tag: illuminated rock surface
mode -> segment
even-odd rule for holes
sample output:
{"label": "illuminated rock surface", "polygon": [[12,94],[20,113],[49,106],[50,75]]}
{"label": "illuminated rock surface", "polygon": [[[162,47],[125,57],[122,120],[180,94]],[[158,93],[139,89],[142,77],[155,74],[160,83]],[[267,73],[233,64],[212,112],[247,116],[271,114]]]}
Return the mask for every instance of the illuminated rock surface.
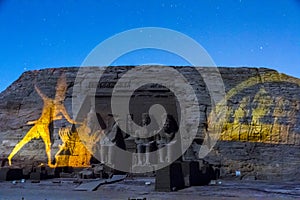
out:
{"label": "illuminated rock surface", "polygon": [[[211,124],[207,121],[211,108],[210,97],[203,81],[195,71],[190,68],[177,67],[177,69],[191,81],[199,99],[201,118],[200,129],[195,142],[185,156],[189,159],[197,159],[197,151],[205,134],[212,129],[220,131],[220,139],[211,152],[205,159],[214,165],[221,165],[221,177],[234,177],[236,169],[241,171],[242,178],[255,179],[272,179],[285,180],[299,179],[300,153],[300,80],[292,77],[280,74],[273,70],[261,68],[219,68],[224,83],[227,96],[226,102],[228,106],[226,117],[226,122],[219,124]],[[0,94],[0,152],[3,158],[7,157],[18,142],[22,139],[32,126],[25,123],[36,120],[40,117],[43,106],[43,101],[34,89],[35,84],[49,98],[55,98],[57,81],[62,73],[67,76],[67,89],[64,104],[68,113],[72,117],[72,87],[79,68],[69,68],[49,69],[26,72],[6,90]],[[23,147],[13,158],[13,164],[25,165],[35,162],[47,162],[44,144],[42,140],[32,140]],[[104,78],[98,86],[97,95],[106,95],[110,93],[118,78],[132,67],[117,67],[107,70]],[[52,122],[50,129],[52,145],[52,158],[59,150],[59,145],[64,144],[59,136],[60,127],[70,127],[70,123],[65,118]],[[109,113],[109,109],[103,111],[105,115]],[[78,74],[78,77],[83,79],[84,75]]]}

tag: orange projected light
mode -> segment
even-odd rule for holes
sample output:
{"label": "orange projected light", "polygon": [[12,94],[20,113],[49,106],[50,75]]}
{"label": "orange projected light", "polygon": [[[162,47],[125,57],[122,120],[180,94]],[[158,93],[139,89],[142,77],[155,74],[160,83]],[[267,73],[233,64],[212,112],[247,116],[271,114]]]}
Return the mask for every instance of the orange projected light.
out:
{"label": "orange projected light", "polygon": [[90,166],[91,153],[90,155],[90,153],[82,143],[76,130],[76,129],[72,130],[72,128],[68,127],[66,128],[61,128],[59,132],[59,135],[63,143],[64,144],[60,145],[60,150],[56,153],[55,157],[56,163],[56,167],[64,167],[68,166],[73,167],[86,167]]}
{"label": "orange projected light", "polygon": [[33,139],[37,139],[41,138],[45,144],[45,148],[48,159],[48,165],[54,167],[51,163],[51,149],[50,132],[48,127],[51,122],[62,119],[62,117],[65,117],[69,123],[75,124],[76,122],[72,119],[70,117],[66,110],[65,106],[64,106],[63,102],[65,98],[65,95],[67,88],[66,78],[63,74],[59,79],[57,83],[55,99],[52,99],[43,94],[41,90],[35,85],[35,89],[36,91],[42,99],[44,104],[40,118],[34,121],[30,121],[26,124],[34,125],[27,133],[23,138],[14,148],[8,157],[9,165],[11,165],[11,160],[18,151],[26,144]]}

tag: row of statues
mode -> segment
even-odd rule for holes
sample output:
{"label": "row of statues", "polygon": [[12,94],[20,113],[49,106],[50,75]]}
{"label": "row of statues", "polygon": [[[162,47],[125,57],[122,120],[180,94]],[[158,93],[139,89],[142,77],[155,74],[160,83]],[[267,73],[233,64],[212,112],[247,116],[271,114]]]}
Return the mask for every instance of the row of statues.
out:
{"label": "row of statues", "polygon": [[[161,118],[166,119],[165,122],[162,122],[163,126],[162,130],[149,130],[148,125],[150,124],[151,120],[150,116],[145,112],[142,117],[142,125],[143,129],[135,133],[138,137],[134,140],[137,146],[138,160],[138,165],[144,165],[142,164],[150,165],[150,152],[158,151],[158,162],[162,163],[171,161],[173,157],[172,155],[173,149],[179,141],[179,137],[175,137],[178,130],[178,126],[176,121],[172,115],[168,115]],[[146,137],[150,135],[154,135],[155,136]],[[154,132],[154,134],[151,133]]]}
{"label": "row of statues", "polygon": [[[131,137],[134,141],[136,145],[137,161],[136,165],[150,165],[150,153],[156,151],[158,152],[158,163],[170,162],[173,157],[172,153],[174,148],[176,147],[178,148],[177,144],[179,144],[180,140],[177,136],[178,126],[176,121],[172,115],[163,116],[162,118],[167,120],[163,123],[163,127],[160,131],[156,130],[152,130],[149,125],[151,121],[150,117],[146,112],[142,116],[142,129],[135,132],[135,137]],[[123,132],[119,127],[115,121],[111,129],[106,131],[104,137],[101,137],[100,144],[100,160],[102,164],[113,165],[115,156],[114,146],[115,146],[121,149],[126,150],[125,139],[131,136]],[[116,121],[118,120],[118,116],[114,116]]]}

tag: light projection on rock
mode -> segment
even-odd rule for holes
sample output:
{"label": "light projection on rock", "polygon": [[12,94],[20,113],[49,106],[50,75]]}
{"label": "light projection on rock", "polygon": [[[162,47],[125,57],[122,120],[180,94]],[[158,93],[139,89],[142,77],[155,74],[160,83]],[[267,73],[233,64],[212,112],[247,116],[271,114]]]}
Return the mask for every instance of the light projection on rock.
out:
{"label": "light projection on rock", "polygon": [[[55,158],[55,166],[58,167],[66,167],[70,166],[75,167],[86,167],[90,166],[90,160],[92,156],[91,154],[84,145],[81,141],[81,140],[78,134],[78,131],[85,131],[80,129],[82,128],[77,129],[73,127],[64,127],[59,130],[59,135],[63,143],[59,147],[59,151],[56,153]],[[88,137],[94,142],[95,138]]]}
{"label": "light projection on rock", "polygon": [[[300,80],[286,75],[268,71],[253,75],[234,85],[226,94],[227,111],[225,120],[218,123],[212,123],[211,117],[218,117],[218,115],[208,116],[204,132],[211,138],[216,136],[208,133],[214,132],[218,132],[218,139],[224,141],[240,141],[279,144],[300,144],[300,135],[298,125],[300,122]],[[17,143],[8,157],[9,163],[11,166],[11,161],[15,154],[21,150],[24,145],[34,139],[42,139],[45,144],[45,148],[49,167],[85,167],[90,166],[90,161],[94,153],[100,151],[100,156],[99,161],[106,163],[105,157],[109,157],[110,154],[105,150],[105,139],[109,140],[114,137],[109,135],[114,135],[111,131],[112,125],[108,121],[115,121],[111,117],[107,117],[102,120],[105,126],[100,126],[98,116],[106,116],[109,112],[108,107],[110,99],[106,97],[98,96],[94,103],[100,107],[97,110],[90,102],[82,111],[82,116],[73,120],[68,113],[64,104],[65,96],[67,88],[67,84],[65,75],[61,75],[58,79],[56,88],[55,97],[52,99],[45,95],[39,87],[35,84],[35,90],[44,102],[41,115],[37,120],[28,122],[27,124],[33,125],[23,138]],[[58,149],[51,149],[50,131],[49,126],[53,121],[61,120],[64,118],[68,121],[67,125],[58,127],[58,135],[60,139]],[[132,141],[127,139],[131,151],[136,151],[136,146],[131,148]],[[210,150],[209,138],[207,143],[200,143],[203,146],[207,145]],[[225,110],[216,106],[216,113]],[[138,94],[146,93],[147,89],[140,90]],[[143,111],[137,110],[137,116]],[[55,163],[51,156],[55,154]],[[139,102],[137,98],[131,103]],[[166,106],[172,105],[169,100]],[[100,88],[101,92],[106,89]],[[156,100],[159,99],[152,94]],[[165,90],[158,90],[159,93]],[[51,151],[56,151],[52,155]],[[92,101],[88,98],[88,102]],[[132,129],[128,128],[128,132]],[[211,131],[213,129],[218,131]]]}
{"label": "light projection on rock", "polygon": [[54,100],[48,97],[39,89],[37,85],[34,86],[36,91],[42,99],[44,104],[40,118],[34,121],[27,122],[28,125],[34,125],[27,133],[23,138],[14,148],[8,157],[9,166],[11,164],[11,160],[18,151],[26,144],[32,140],[41,138],[45,144],[45,148],[48,160],[48,165],[53,167],[53,164],[51,162],[51,146],[50,133],[49,126],[51,122],[62,119],[64,116],[70,124],[76,124],[76,122],[69,116],[63,103],[65,98],[65,95],[67,88],[66,78],[65,75],[61,75],[57,83],[56,90],[56,94]]}
{"label": "light projection on rock", "polygon": [[228,92],[226,100],[229,104],[227,114],[227,118],[226,122],[212,128],[219,128],[220,136],[220,140],[235,141],[240,141],[259,142],[277,144],[295,144],[299,142],[299,133],[296,127],[299,122],[299,116],[296,114],[299,113],[300,105],[299,98],[296,96],[288,95],[300,90],[300,84],[299,80],[282,74],[274,73],[266,73],[259,76],[253,77],[243,82]]}
{"label": "light projection on rock", "polygon": [[92,106],[86,116],[83,120],[83,122],[76,126],[72,125],[71,127],[63,127],[59,129],[59,136],[63,143],[59,146],[59,150],[55,156],[55,167],[90,167],[90,161],[92,157],[92,153],[90,151],[97,147],[100,141],[105,135],[104,130],[100,127],[96,126],[98,122],[96,118],[95,108]]}

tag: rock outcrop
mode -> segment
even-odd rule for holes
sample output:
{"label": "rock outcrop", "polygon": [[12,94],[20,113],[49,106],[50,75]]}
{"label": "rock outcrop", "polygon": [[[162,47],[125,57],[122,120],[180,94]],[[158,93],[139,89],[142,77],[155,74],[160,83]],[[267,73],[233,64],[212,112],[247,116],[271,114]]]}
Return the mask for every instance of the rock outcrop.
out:
{"label": "rock outcrop", "polygon": [[[197,159],[199,149],[204,139],[211,129],[217,130],[220,136],[219,140],[212,150],[204,159],[213,164],[221,166],[221,177],[234,177],[236,171],[241,171],[241,179],[260,179],[291,180],[300,178],[300,159],[300,80],[277,72],[273,70],[264,68],[219,68],[220,73],[225,87],[227,108],[225,112],[226,120],[216,124],[210,124],[209,119],[212,108],[209,91],[203,79],[195,69],[190,67],[173,67],[183,74],[192,86],[198,98],[200,110],[200,117],[199,130],[194,142],[185,154],[185,159]],[[76,67],[66,68],[48,69],[26,72],[8,88],[0,94],[0,154],[2,158],[6,158],[15,146],[24,136],[32,126],[25,124],[29,121],[34,121],[40,117],[44,103],[34,88],[35,84],[48,98],[54,98],[56,90],[56,83],[61,74],[66,74],[68,87],[64,104],[68,112],[72,117],[72,101],[75,78],[80,81],[86,78],[87,74],[81,74]],[[97,108],[102,115],[103,121],[107,121],[106,116],[111,112],[109,99],[114,86],[121,77],[133,67],[108,67],[101,78],[94,83],[97,87],[96,96],[100,98],[95,101],[101,106]],[[176,115],[176,105],[178,100],[168,88],[156,86],[150,86],[145,88],[141,88],[134,93],[135,98],[129,103],[134,115],[138,116],[147,111],[149,105],[139,109],[134,109],[134,105],[144,103],[144,99],[139,99],[140,95],[157,98],[164,96],[170,99],[165,106],[167,111]],[[38,139],[31,141],[22,148],[13,159],[16,164],[23,165],[31,164],[35,162],[45,162],[47,158],[43,141]],[[50,126],[53,154],[59,150],[59,146],[62,142],[58,134],[59,128],[71,125],[66,119],[55,120]],[[140,118],[136,117],[136,122],[141,123]],[[93,74],[93,68],[90,68],[90,74]],[[75,120],[83,121],[79,117]]]}

